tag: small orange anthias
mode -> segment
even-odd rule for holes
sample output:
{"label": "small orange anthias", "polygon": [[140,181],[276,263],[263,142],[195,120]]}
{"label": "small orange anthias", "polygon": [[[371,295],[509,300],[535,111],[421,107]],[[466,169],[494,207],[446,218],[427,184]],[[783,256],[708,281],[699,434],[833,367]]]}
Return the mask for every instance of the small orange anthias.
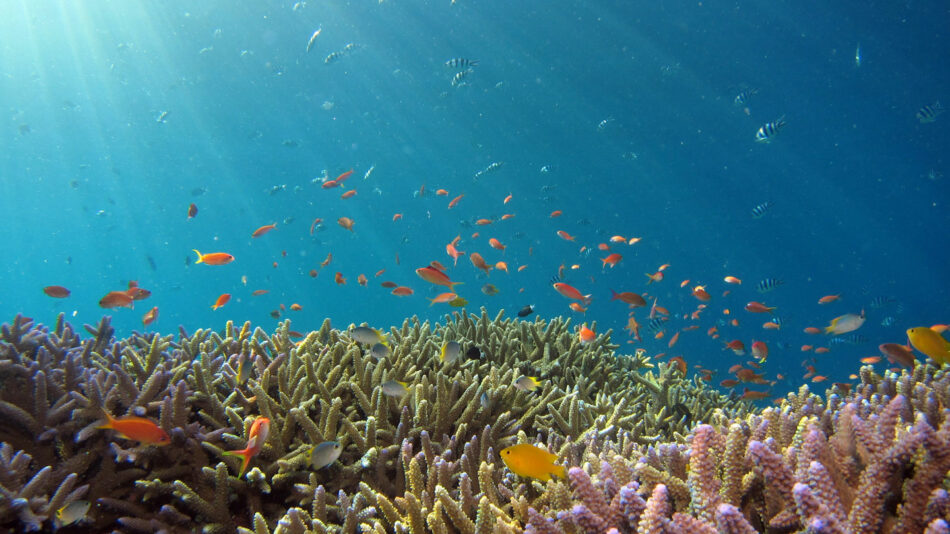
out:
{"label": "small orange anthias", "polygon": [[270,420],[266,417],[258,417],[252,424],[248,433],[248,441],[246,447],[240,450],[226,451],[224,455],[243,457],[242,465],[238,476],[240,477],[246,470],[252,457],[256,456],[262,449],[266,441],[269,434]]}
{"label": "small orange anthias", "polygon": [[121,417],[117,419],[112,417],[110,413],[103,411],[107,420],[106,424],[98,426],[99,429],[111,429],[117,432],[120,437],[127,439],[139,441],[148,444],[161,446],[169,444],[171,440],[166,432],[150,419],[132,416]]}

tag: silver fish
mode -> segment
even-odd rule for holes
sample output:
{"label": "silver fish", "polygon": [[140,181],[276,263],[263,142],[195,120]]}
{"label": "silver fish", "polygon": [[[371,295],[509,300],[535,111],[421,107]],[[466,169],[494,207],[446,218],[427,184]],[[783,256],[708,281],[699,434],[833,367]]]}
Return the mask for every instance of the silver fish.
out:
{"label": "silver fish", "polygon": [[390,380],[381,384],[381,389],[384,395],[400,398],[408,394],[409,392],[407,383],[394,380]]}
{"label": "silver fish", "polygon": [[440,356],[440,360],[444,363],[448,363],[450,364],[457,360],[461,352],[461,345],[455,341],[449,341],[443,345]]}
{"label": "silver fish", "polygon": [[90,501],[78,500],[70,503],[56,510],[55,517],[57,523],[59,527],[64,527],[82,521],[86,519],[86,515],[91,505]]}
{"label": "silver fish", "polygon": [[309,53],[313,46],[317,38],[320,34],[322,31],[322,27],[316,30],[310,37],[305,51]]}
{"label": "silver fish", "polygon": [[326,441],[314,447],[311,452],[311,463],[315,469],[320,469],[329,466],[338,459],[342,451],[340,443],[336,441]]}

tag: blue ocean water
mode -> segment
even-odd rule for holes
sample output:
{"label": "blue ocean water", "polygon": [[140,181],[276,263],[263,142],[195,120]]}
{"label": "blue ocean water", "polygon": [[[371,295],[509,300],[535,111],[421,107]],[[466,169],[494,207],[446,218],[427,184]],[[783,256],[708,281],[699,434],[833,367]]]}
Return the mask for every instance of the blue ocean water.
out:
{"label": "blue ocean water", "polygon": [[[413,271],[435,260],[446,264],[468,311],[505,309],[509,317],[529,303],[541,317],[569,316],[611,334],[622,350],[682,355],[688,364],[715,370],[717,384],[733,364],[749,361],[721,348],[731,339],[766,341],[771,352],[763,370],[777,395],[803,382],[803,363],[840,382],[883,342],[905,343],[907,327],[950,322],[948,230],[950,114],[922,124],[914,115],[924,106],[950,101],[948,9],[942,2],[875,2],[817,6],[795,2],[411,2],[380,2],[9,2],[0,24],[0,96],[6,116],[0,129],[0,205],[7,227],[0,269],[0,314],[7,322],[18,312],[50,324],[60,312],[79,325],[110,314],[120,336],[142,328],[142,314],[157,305],[160,318],[146,329],[165,333],[222,327],[226,319],[274,328],[273,310],[299,302],[302,311],[280,311],[296,331],[364,322],[383,328],[411,317],[438,321],[456,308],[426,301],[446,289],[423,282]],[[624,332],[629,310],[609,290],[646,293],[673,314],[660,340],[644,326],[640,343]],[[801,330],[864,309],[868,316],[857,344],[835,344]],[[102,309],[97,303],[109,291],[125,289],[131,279],[153,292],[132,309]],[[565,281],[594,298],[585,314],[571,311],[550,282],[563,264]],[[764,330],[765,318],[742,311],[752,299],[776,307],[781,329]],[[196,265],[193,250],[234,254],[229,266]],[[510,267],[485,276],[468,262],[472,251]],[[755,143],[757,129],[782,117],[788,122],[769,143]],[[696,320],[685,318],[701,304],[690,292],[702,284],[713,297]],[[453,268],[444,247],[458,235],[465,255]],[[452,57],[479,61],[458,85]],[[415,289],[412,296],[398,298],[379,285],[386,279]],[[41,292],[48,284],[68,287],[72,296],[54,300]],[[342,188],[322,189],[322,182],[354,169]],[[785,282],[764,295],[754,285],[768,277]],[[614,268],[603,269],[599,260],[614,251],[624,257]],[[802,344],[831,347],[826,355],[799,351]],[[613,235],[643,238],[636,245],[608,242]],[[662,264],[669,264],[660,283],[645,283]],[[272,222],[277,229],[253,240],[252,231]],[[335,223],[343,215],[356,221],[351,233]],[[233,297],[214,312],[210,307],[222,292]],[[840,293],[840,301],[818,306],[819,297]],[[479,289],[489,281],[501,291],[490,297]],[[503,253],[488,246],[490,236],[508,246]],[[772,206],[758,219],[752,209],[767,202]],[[744,280],[740,286],[723,283],[727,274]],[[575,236],[573,243],[557,237],[558,229]],[[740,106],[734,97],[755,89]],[[646,309],[634,315],[646,326]]]}

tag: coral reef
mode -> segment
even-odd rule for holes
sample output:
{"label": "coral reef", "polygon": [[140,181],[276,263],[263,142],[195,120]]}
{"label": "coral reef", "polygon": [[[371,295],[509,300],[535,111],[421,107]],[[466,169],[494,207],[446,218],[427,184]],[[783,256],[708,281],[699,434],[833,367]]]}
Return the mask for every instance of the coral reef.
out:
{"label": "coral reef", "polygon": [[[570,331],[570,320],[513,320],[456,312],[438,326],[412,319],[387,333],[393,352],[382,361],[328,321],[295,343],[287,321],[273,334],[229,323],[222,333],[206,330],[169,336],[137,333],[118,341],[106,317],[82,336],[60,317],[51,329],[18,315],[0,334],[0,469],[0,526],[31,530],[45,528],[60,508],[83,497],[93,503],[83,526],[92,529],[138,531],[332,530],[437,531],[507,528],[519,532],[528,521],[529,500],[569,505],[571,492],[564,481],[555,482],[557,499],[540,484],[516,480],[497,459],[495,452],[517,442],[541,441],[562,457],[577,463],[596,440],[616,440],[633,447],[661,441],[685,441],[692,419],[723,420],[746,413],[751,407],[705,388],[699,379],[689,380],[671,365],[652,365],[647,357],[615,355],[608,333],[583,346]],[[102,428],[104,413],[152,418],[172,439],[162,448],[124,439]],[[244,476],[237,477],[240,460],[222,453],[243,447],[250,422],[259,415],[272,420],[270,436]],[[343,451],[337,463],[316,471],[308,461],[312,446],[328,440],[340,441]],[[441,363],[438,348],[447,340],[459,341],[474,357]],[[379,386],[390,379],[408,382],[409,394],[400,398],[388,397]],[[540,376],[543,386],[532,393],[512,386],[521,375]]]}
{"label": "coral reef", "polygon": [[[671,366],[617,353],[607,334],[584,346],[570,332],[569,320],[513,320],[458,312],[436,326],[410,319],[387,333],[392,351],[382,359],[328,322],[294,342],[288,321],[270,335],[247,324],[172,336],[138,333],[118,341],[106,318],[80,335],[60,317],[51,329],[18,315],[0,334],[0,528],[18,531],[49,530],[59,509],[83,499],[93,503],[82,524],[83,531],[162,532],[473,533],[555,533],[948,532],[950,501],[946,488],[950,459],[950,428],[947,424],[950,375],[925,363],[900,374],[861,369],[861,383],[849,393],[832,387],[823,398],[804,387],[777,406],[756,411],[746,403],[722,396]],[[497,456],[502,447],[531,442],[554,452],[569,469],[568,480],[537,481],[514,476]],[[171,437],[171,444],[159,447],[125,439],[101,428],[104,410],[115,416],[132,415],[152,419]],[[245,474],[238,477],[241,460],[223,453],[245,447],[252,422],[259,416],[270,418],[270,432]],[[318,470],[310,462],[312,447],[326,441],[340,442],[339,460]],[[438,349],[449,339],[463,344],[465,358],[442,363]],[[542,386],[531,393],[513,386],[521,375],[540,376]],[[407,395],[391,396],[380,385],[393,380],[407,382]]]}

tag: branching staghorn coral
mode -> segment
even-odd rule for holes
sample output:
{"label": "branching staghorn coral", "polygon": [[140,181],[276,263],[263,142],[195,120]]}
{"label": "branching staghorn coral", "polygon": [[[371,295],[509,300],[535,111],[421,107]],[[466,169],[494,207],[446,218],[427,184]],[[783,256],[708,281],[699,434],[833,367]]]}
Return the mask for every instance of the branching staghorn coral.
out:
{"label": "branching staghorn coral", "polygon": [[[137,333],[118,341],[107,319],[84,329],[91,337],[83,339],[60,316],[52,330],[19,316],[0,333],[0,410],[4,415],[0,439],[49,467],[49,480],[70,480],[87,488],[91,528],[138,531],[173,530],[334,531],[520,531],[529,520],[530,511],[570,505],[567,481],[552,481],[546,485],[517,479],[498,461],[497,451],[517,442],[541,442],[572,465],[610,439],[629,453],[657,440],[685,439],[690,421],[680,413],[686,405],[697,414],[743,414],[749,406],[723,398],[661,364],[655,374],[639,375],[653,366],[643,357],[616,356],[607,333],[583,347],[564,320],[528,322],[488,316],[484,309],[480,315],[455,313],[441,326],[410,319],[388,332],[392,354],[380,362],[344,330],[331,328],[329,320],[294,343],[287,320],[273,333],[229,322],[221,332],[204,329],[170,336]],[[151,418],[173,438],[170,446],[154,447],[116,437],[112,431],[99,429],[106,410],[115,417],[130,415]],[[246,447],[248,427],[259,415],[271,419],[271,433],[242,477],[237,478],[240,460],[222,452]],[[342,443],[340,461],[317,471],[309,463],[312,446],[329,439]],[[442,363],[438,349],[449,339],[478,350],[479,358]],[[409,382],[409,394],[399,398],[385,395],[380,386],[389,379]],[[513,383],[524,374],[541,377],[543,386],[534,392],[520,391]],[[21,521],[13,509],[0,509],[0,526],[18,525]]]}

